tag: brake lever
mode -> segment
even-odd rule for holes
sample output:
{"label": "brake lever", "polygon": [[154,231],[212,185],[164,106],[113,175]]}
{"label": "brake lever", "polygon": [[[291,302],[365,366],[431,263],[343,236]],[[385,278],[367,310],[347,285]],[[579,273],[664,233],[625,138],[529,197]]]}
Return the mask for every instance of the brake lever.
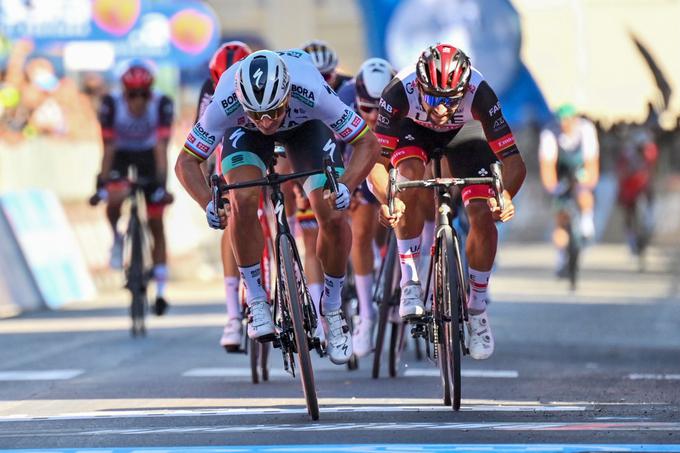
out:
{"label": "brake lever", "polygon": [[389,180],[387,193],[388,207],[389,213],[391,217],[394,213],[394,198],[398,190],[396,183],[397,175],[397,171],[394,167],[389,170]]}
{"label": "brake lever", "polygon": [[327,183],[332,194],[337,194],[338,191],[337,174],[334,168],[331,160],[329,157],[325,157],[323,161],[324,171],[326,177]]}
{"label": "brake lever", "polygon": [[498,162],[494,162],[491,166],[491,172],[493,177],[495,190],[499,208],[500,208],[501,212],[505,210],[505,202],[503,194],[504,190],[504,186],[502,174],[502,163]]}

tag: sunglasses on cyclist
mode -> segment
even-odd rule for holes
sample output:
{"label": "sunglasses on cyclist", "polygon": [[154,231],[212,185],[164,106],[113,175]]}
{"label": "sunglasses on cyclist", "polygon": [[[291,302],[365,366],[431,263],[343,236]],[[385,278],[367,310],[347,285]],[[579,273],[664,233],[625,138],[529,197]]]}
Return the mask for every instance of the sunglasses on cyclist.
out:
{"label": "sunglasses on cyclist", "polygon": [[277,107],[266,111],[261,112],[257,112],[246,109],[244,109],[248,117],[255,121],[260,121],[266,117],[272,120],[278,119],[281,115],[285,114],[288,106],[288,101],[286,100]]}
{"label": "sunglasses on cyclist", "polygon": [[126,92],[126,97],[130,99],[132,99],[140,97],[144,99],[147,99],[151,97],[151,92],[147,90],[130,90]]}
{"label": "sunglasses on cyclist", "polygon": [[379,111],[379,105],[374,103],[357,100],[357,108],[363,113],[369,114],[375,111]]}
{"label": "sunglasses on cyclist", "polygon": [[438,96],[425,93],[421,93],[421,98],[426,105],[430,107],[435,108],[440,105],[444,105],[448,110],[453,110],[458,107],[463,96],[451,97]]}

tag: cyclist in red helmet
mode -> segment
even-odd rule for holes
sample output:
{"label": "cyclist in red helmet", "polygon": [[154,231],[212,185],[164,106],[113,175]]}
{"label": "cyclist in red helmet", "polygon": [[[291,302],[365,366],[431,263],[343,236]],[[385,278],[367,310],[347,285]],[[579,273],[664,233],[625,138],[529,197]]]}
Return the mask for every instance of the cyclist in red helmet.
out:
{"label": "cyclist in red helmet", "polygon": [[526,170],[512,133],[504,117],[496,95],[479,71],[472,67],[465,53],[450,44],[438,44],[424,49],[415,66],[402,70],[383,91],[376,126],[376,134],[383,148],[384,164],[375,166],[369,178],[376,196],[382,204],[379,213],[382,223],[395,227],[402,269],[400,312],[403,319],[416,318],[424,314],[422,290],[417,271],[421,245],[420,236],[424,222],[424,213],[417,208],[420,197],[432,196],[419,190],[402,191],[398,196],[394,214],[390,215],[386,205],[387,169],[389,164],[397,168],[402,179],[422,180],[431,150],[446,147],[467,124],[455,146],[447,149],[446,155],[453,177],[486,176],[490,174],[490,165],[500,159],[503,163],[505,209],[501,212],[493,197],[493,189],[486,185],[466,186],[461,193],[470,224],[466,247],[470,279],[468,341],[471,356],[476,359],[487,359],[493,352],[494,344],[486,310],[486,291],[497,248],[497,232],[494,221],[506,222],[515,215],[512,200],[524,181]]}
{"label": "cyclist in red helmet", "polygon": [[[241,343],[242,331],[241,312],[239,297],[240,275],[233,251],[229,234],[224,229],[221,240],[221,255],[222,259],[226,301],[227,321],[220,339],[220,345],[228,351],[237,351]],[[213,55],[209,63],[210,78],[205,80],[200,93],[195,121],[196,123],[212,99],[215,88],[222,74],[231,66],[252,53],[252,51],[248,45],[240,41],[228,41],[218,48]],[[221,176],[221,145],[207,162],[205,170],[207,176],[216,172]]]}
{"label": "cyclist in red helmet", "polygon": [[100,174],[97,178],[97,193],[90,198],[91,205],[103,200],[107,201],[107,216],[114,234],[113,246],[111,251],[110,266],[116,269],[122,269],[123,236],[117,227],[123,201],[127,194],[127,176],[129,166],[137,166],[139,181],[149,181],[145,188],[148,222],[153,238],[153,275],[156,285],[155,314],[162,315],[168,307],[164,294],[168,274],[163,217],[164,206],[172,199],[165,189],[167,174],[167,147],[173,119],[173,104],[170,98],[152,90],[154,79],[152,72],[144,64],[134,63],[129,66],[121,76],[122,90],[102,98],[99,113],[104,149]]}

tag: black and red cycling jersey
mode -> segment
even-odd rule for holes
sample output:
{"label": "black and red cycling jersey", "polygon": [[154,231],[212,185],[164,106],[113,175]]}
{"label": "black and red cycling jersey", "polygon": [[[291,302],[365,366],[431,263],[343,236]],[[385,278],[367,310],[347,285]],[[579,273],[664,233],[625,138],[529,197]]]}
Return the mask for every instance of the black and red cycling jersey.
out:
{"label": "black and red cycling jersey", "polygon": [[211,101],[214,94],[214,85],[211,78],[207,78],[203,84],[200,91],[198,101],[194,123],[198,122],[198,120],[205,110]]}
{"label": "black and red cycling jersey", "polygon": [[448,122],[442,125],[435,125],[428,120],[426,111],[421,104],[419,91],[416,85],[415,66],[400,71],[382,93],[379,112],[375,132],[382,147],[391,156],[392,164],[396,166],[399,161],[409,157],[418,157],[427,161],[426,152],[413,142],[400,143],[400,131],[403,127],[402,120],[408,119],[419,126],[426,128],[437,134],[455,135],[466,123],[476,120],[480,122],[488,144],[498,158],[504,159],[519,152],[513,134],[503,115],[497,96],[479,71],[472,67],[472,74],[464,95],[456,111]]}

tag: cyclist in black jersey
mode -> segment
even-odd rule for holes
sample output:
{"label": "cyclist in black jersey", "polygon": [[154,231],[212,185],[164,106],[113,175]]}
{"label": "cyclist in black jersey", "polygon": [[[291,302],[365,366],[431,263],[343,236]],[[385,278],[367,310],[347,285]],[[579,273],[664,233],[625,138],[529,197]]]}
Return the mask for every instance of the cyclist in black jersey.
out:
{"label": "cyclist in black jersey", "polygon": [[469,59],[461,50],[449,44],[437,44],[429,47],[422,52],[415,66],[404,68],[383,91],[377,122],[376,134],[389,161],[384,158],[383,165],[376,165],[369,178],[376,196],[383,204],[380,209],[381,222],[395,227],[402,269],[400,312],[403,319],[417,318],[424,315],[422,290],[417,271],[420,258],[420,237],[425,217],[417,207],[425,189],[401,192],[396,199],[395,212],[390,213],[386,205],[387,165],[391,164],[398,169],[400,178],[411,180],[423,179],[426,164],[433,149],[445,147],[458,133],[465,124],[477,120],[481,124],[488,146],[463,147],[445,152],[452,175],[456,177],[487,176],[491,174],[491,164],[500,159],[504,162],[503,173],[506,189],[502,195],[505,202],[503,211],[496,203],[493,190],[489,185],[474,185],[463,188],[462,196],[470,224],[466,247],[469,268],[470,284],[468,337],[470,354],[474,359],[486,359],[493,353],[494,343],[486,310],[487,287],[496,252],[498,234],[494,221],[508,222],[515,214],[512,199],[523,183],[526,173],[525,166],[495,94],[480,72],[471,66]]}
{"label": "cyclist in black jersey", "polygon": [[90,200],[93,205],[100,200],[107,200],[107,216],[114,233],[114,239],[110,262],[112,268],[122,268],[123,237],[117,227],[123,201],[127,195],[127,169],[132,165],[137,167],[139,179],[153,181],[145,187],[149,228],[153,237],[153,275],[156,285],[156,298],[154,310],[159,315],[164,313],[168,306],[164,294],[168,274],[167,267],[166,245],[163,221],[164,208],[170,198],[165,189],[167,176],[167,149],[173,118],[173,104],[170,98],[151,90],[154,79],[151,70],[141,63],[133,63],[121,76],[123,90],[103,97],[99,112],[104,150],[100,174],[97,179],[97,192]]}

